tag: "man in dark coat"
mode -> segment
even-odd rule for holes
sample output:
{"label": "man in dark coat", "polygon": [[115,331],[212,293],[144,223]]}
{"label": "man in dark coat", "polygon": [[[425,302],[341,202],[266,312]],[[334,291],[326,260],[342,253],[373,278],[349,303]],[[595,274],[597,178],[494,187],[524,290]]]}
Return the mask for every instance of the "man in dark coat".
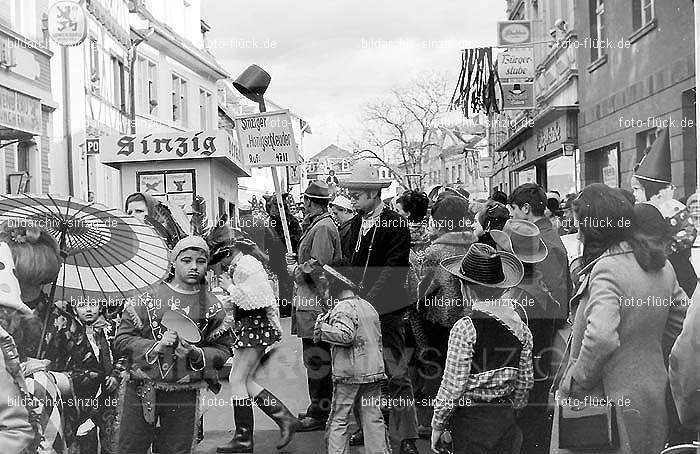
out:
{"label": "man in dark coat", "polygon": [[[331,345],[325,342],[314,343],[314,327],[317,317],[326,311],[329,302],[325,300],[324,284],[310,274],[304,273],[298,265],[293,272],[296,284],[292,320],[292,332],[302,339],[303,356],[306,369],[309,390],[310,404],[302,420],[300,431],[324,430],[331,408],[333,385],[330,367],[331,361]],[[315,260],[321,265],[334,265],[342,260],[342,252],[338,230],[328,209],[330,198],[330,191],[326,182],[312,180],[303,195],[306,216],[302,225],[303,231],[298,248],[298,264],[304,264],[310,260]]]}
{"label": "man in dark coat", "polygon": [[351,199],[358,214],[351,222],[348,240],[351,247],[349,261],[352,268],[353,280],[360,283],[360,296],[370,302],[379,313],[386,373],[388,377],[389,396],[395,405],[391,409],[401,442],[400,454],[418,453],[414,440],[418,438],[416,409],[413,403],[413,391],[407,368],[408,360],[406,349],[404,313],[411,304],[405,285],[409,266],[409,257],[411,238],[407,219],[389,208],[382,202],[381,189],[389,186],[391,182],[379,180],[378,170],[365,161],[357,161],[349,179],[340,183],[349,190]]}

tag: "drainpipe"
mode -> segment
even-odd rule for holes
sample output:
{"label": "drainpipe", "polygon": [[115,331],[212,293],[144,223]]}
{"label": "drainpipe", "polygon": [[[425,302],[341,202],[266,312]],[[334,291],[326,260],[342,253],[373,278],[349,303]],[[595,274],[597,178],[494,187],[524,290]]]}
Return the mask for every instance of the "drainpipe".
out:
{"label": "drainpipe", "polygon": [[73,155],[72,157],[73,142],[71,126],[71,118],[70,87],[69,82],[70,80],[69,67],[70,69],[68,49],[66,46],[61,46],[62,65],[63,87],[63,99],[64,113],[63,117],[64,121],[64,129],[66,136],[67,159],[68,173],[68,191],[70,196],[74,196]]}

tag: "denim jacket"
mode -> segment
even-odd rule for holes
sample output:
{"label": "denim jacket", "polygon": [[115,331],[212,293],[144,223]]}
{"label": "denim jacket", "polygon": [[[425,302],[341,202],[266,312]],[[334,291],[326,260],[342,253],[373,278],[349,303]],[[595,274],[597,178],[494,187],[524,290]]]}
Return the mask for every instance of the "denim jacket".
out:
{"label": "denim jacket", "polygon": [[357,384],[372,383],[386,378],[384,370],[384,365],[379,317],[373,306],[363,299],[357,296],[337,300],[332,310],[318,317],[314,329],[314,340],[328,342],[331,346],[333,380],[337,383]]}

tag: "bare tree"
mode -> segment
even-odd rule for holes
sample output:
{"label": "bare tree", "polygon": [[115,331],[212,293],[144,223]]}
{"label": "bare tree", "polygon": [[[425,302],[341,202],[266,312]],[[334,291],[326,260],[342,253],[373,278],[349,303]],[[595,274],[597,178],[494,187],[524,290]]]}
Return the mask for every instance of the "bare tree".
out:
{"label": "bare tree", "polygon": [[413,189],[416,182],[405,174],[418,175],[418,188],[422,187],[423,175],[423,162],[425,155],[431,147],[441,148],[444,134],[438,127],[439,116],[449,110],[448,78],[443,74],[431,74],[419,77],[406,86],[392,89],[382,98],[368,103],[363,107],[362,120],[365,135],[361,141],[356,141],[353,145],[357,156],[374,159],[392,171],[393,178],[404,188]]}

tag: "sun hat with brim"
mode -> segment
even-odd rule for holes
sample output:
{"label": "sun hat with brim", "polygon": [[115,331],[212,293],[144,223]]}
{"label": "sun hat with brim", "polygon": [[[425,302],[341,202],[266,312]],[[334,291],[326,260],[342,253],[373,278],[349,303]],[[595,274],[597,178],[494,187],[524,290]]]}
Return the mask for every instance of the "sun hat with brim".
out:
{"label": "sun hat with brim", "polygon": [[510,252],[496,250],[488,245],[480,243],[474,243],[470,247],[466,255],[452,256],[441,261],[441,266],[452,275],[465,281],[483,286],[495,288],[510,288],[519,284],[523,277],[524,273],[522,262]]}
{"label": "sun hat with brim", "polygon": [[15,310],[26,315],[30,315],[33,313],[32,309],[22,302],[20,286],[14,271],[15,269],[13,257],[9,245],[2,241],[0,244],[0,275],[0,307]]}
{"label": "sun hat with brim", "polygon": [[310,198],[321,199],[331,199],[330,190],[328,184],[320,180],[314,180],[316,181],[311,181],[305,191],[302,195]]}
{"label": "sun hat with brim", "polygon": [[353,170],[349,178],[340,181],[340,186],[349,189],[380,189],[390,187],[391,181],[379,179],[379,173],[376,167],[372,166],[369,162],[361,160],[356,162],[353,167]]}
{"label": "sun hat with brim", "polygon": [[544,260],[548,254],[548,249],[541,237],[541,233],[539,229],[535,224],[528,221],[509,219],[504,226],[502,230],[492,229],[490,232],[492,239],[501,247],[505,250],[512,253],[521,261],[527,263],[538,263]]}
{"label": "sun hat with brim", "polygon": [[330,205],[334,205],[345,210],[350,211],[353,209],[351,201],[347,198],[343,196],[336,196],[330,204]]}

